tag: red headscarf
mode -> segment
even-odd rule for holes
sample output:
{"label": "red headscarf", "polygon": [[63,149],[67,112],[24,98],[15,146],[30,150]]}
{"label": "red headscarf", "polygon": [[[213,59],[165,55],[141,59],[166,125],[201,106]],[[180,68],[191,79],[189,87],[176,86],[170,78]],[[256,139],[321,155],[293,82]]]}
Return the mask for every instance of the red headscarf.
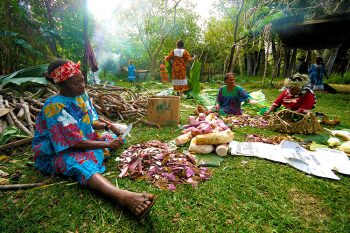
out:
{"label": "red headscarf", "polygon": [[80,69],[80,62],[76,63],[72,62],[73,61],[68,61],[68,62],[60,66],[54,70],[49,74],[55,83],[59,83],[64,81],[68,79],[81,72]]}

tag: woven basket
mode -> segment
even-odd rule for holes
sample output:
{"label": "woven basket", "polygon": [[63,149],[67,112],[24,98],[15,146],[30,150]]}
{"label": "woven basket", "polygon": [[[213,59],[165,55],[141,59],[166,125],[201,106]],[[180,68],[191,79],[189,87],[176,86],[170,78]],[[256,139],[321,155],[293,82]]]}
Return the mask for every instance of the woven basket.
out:
{"label": "woven basket", "polygon": [[270,118],[269,123],[269,127],[274,130],[285,133],[298,134],[311,134],[316,132],[322,130],[320,123],[319,123],[315,114],[311,112],[304,114],[285,109],[280,111],[276,113]]}

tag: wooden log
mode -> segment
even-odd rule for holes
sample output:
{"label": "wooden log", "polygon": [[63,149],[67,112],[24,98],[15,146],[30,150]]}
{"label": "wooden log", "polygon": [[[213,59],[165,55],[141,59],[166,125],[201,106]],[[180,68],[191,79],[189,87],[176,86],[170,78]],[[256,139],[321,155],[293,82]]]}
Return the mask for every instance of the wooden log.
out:
{"label": "wooden log", "polygon": [[2,123],[2,127],[4,131],[8,126],[8,123],[6,119],[4,119]]}
{"label": "wooden log", "polygon": [[102,94],[100,94],[98,99],[99,101],[99,105],[104,113],[105,115],[109,117],[110,115],[108,111],[107,110],[107,109],[104,104],[104,95]]}
{"label": "wooden log", "polygon": [[0,145],[0,151],[3,150],[17,146],[23,145],[24,144],[31,143],[33,138],[34,137],[31,137],[27,138],[17,141],[9,143],[2,145]]}
{"label": "wooden log", "polygon": [[116,110],[116,112],[119,117],[123,122],[124,120],[124,118],[118,110]]}
{"label": "wooden log", "polygon": [[18,119],[13,112],[9,112],[9,114],[13,121],[16,126],[28,135],[31,136],[33,136],[33,133],[24,126]]}
{"label": "wooden log", "polygon": [[[5,128],[3,126],[3,121],[4,123],[3,119],[0,119],[0,133],[2,133]],[[5,122],[6,122],[6,121],[5,120]]]}
{"label": "wooden log", "polygon": [[0,190],[4,191],[13,190],[19,190],[28,189],[41,186],[45,185],[45,183],[33,183],[29,184],[20,184],[4,185],[0,185]]}
{"label": "wooden log", "polygon": [[44,105],[43,103],[38,100],[35,99],[23,98],[27,101],[33,103],[41,107]]}
{"label": "wooden log", "polygon": [[[7,114],[6,117],[6,119],[9,124],[10,125],[14,125],[14,123],[13,119],[12,119],[10,114]],[[9,104],[8,100],[3,101],[5,102],[5,107],[9,108]]]}
{"label": "wooden log", "polygon": [[56,92],[51,89],[47,87],[45,88],[46,92],[47,92],[52,95],[56,95],[58,93]]}
{"label": "wooden log", "polygon": [[24,114],[26,121],[27,121],[30,132],[34,133],[35,129],[34,131],[34,124],[31,118],[31,117],[28,104],[24,101],[24,99],[22,95],[20,95],[20,102],[22,106],[22,109],[24,109]]}
{"label": "wooden log", "polygon": [[32,106],[31,104],[29,107],[29,108],[32,112],[39,113],[41,110]]}

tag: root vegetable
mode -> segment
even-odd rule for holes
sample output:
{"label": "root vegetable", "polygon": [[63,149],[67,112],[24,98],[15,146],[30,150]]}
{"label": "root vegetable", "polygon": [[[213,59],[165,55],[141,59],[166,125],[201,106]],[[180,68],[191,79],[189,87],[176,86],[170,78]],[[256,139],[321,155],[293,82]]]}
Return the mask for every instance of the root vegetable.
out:
{"label": "root vegetable", "polygon": [[176,138],[175,141],[176,145],[181,145],[186,143],[191,140],[192,136],[191,132],[187,132],[187,133],[181,135]]}
{"label": "root vegetable", "polygon": [[347,153],[350,153],[350,141],[346,142],[340,145],[339,150],[343,151]]}
{"label": "root vegetable", "polygon": [[334,147],[340,145],[340,140],[337,138],[332,137],[330,138],[329,138],[327,142],[329,143],[327,144],[331,147]]}
{"label": "root vegetable", "polygon": [[228,144],[222,144],[217,146],[215,152],[216,150],[216,153],[220,156],[226,156],[228,152]]}
{"label": "root vegetable", "polygon": [[198,145],[196,140],[198,139],[195,137],[193,138],[192,139],[188,150],[191,152],[193,152],[202,154],[206,154],[210,153],[214,150],[214,146],[212,145]]}
{"label": "root vegetable", "polygon": [[208,144],[212,145],[216,145],[228,143],[233,140],[234,136],[234,133],[230,130],[227,130],[219,132],[215,133],[212,133],[201,135],[196,136],[198,145],[208,145]]}

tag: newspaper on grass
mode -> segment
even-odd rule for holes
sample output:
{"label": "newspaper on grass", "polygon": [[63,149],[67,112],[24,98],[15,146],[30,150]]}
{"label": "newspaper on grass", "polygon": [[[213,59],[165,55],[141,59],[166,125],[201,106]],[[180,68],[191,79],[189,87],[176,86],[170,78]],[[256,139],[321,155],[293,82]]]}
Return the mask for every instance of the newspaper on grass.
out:
{"label": "newspaper on grass", "polygon": [[232,141],[229,145],[232,155],[240,155],[257,157],[282,163],[286,163],[295,168],[308,174],[311,174],[320,177],[337,180],[341,179],[331,170],[333,170],[346,175],[350,175],[350,160],[344,152],[327,148],[322,148],[318,149],[314,152],[308,151],[297,143],[285,140],[278,145],[275,145],[258,142],[242,142]]}

